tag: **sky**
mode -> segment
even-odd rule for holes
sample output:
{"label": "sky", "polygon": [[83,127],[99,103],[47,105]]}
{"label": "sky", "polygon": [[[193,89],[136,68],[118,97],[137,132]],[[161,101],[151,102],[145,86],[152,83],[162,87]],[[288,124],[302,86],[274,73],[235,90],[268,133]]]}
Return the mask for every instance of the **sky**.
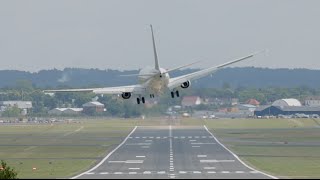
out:
{"label": "sky", "polygon": [[260,54],[250,60],[231,66],[235,67],[294,68],[320,69],[320,10],[320,1],[313,0],[85,0],[19,0],[0,0],[0,70],[21,70],[35,72],[40,70],[57,69],[61,70],[67,67],[127,70],[135,70],[148,66],[154,66],[154,61],[149,23],[153,25],[160,66],[166,68],[171,68],[201,60],[191,68],[203,68],[220,64],[258,51],[268,49],[267,53]]}

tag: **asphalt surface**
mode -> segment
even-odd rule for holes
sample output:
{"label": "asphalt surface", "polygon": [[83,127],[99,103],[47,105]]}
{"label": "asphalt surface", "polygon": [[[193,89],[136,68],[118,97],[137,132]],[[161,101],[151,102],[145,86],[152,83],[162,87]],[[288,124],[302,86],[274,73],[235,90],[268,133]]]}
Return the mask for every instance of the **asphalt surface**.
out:
{"label": "asphalt surface", "polygon": [[86,172],[72,178],[99,179],[129,179],[162,178],[203,179],[265,179],[273,177],[253,169],[244,164],[233,154],[228,150],[204,127],[195,127],[165,126],[159,127],[136,127],[121,144],[106,156],[98,165]]}

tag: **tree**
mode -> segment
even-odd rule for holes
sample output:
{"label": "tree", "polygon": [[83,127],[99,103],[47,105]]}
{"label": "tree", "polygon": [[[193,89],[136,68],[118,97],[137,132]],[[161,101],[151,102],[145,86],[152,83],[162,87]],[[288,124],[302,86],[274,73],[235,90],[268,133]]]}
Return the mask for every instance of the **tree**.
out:
{"label": "tree", "polygon": [[0,179],[17,179],[17,174],[18,174],[15,170],[14,168],[9,167],[5,161],[1,160],[0,171]]}
{"label": "tree", "polygon": [[21,110],[16,106],[12,106],[14,107],[8,107],[2,114],[2,116],[7,117],[17,117],[21,115]]}

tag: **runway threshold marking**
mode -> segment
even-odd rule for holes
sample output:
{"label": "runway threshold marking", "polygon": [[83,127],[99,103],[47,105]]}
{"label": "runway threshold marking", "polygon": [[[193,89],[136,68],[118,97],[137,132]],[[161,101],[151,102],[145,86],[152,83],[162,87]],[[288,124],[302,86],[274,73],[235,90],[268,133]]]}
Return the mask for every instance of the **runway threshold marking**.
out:
{"label": "runway threshold marking", "polygon": [[140,170],[140,168],[127,168],[130,170]]}

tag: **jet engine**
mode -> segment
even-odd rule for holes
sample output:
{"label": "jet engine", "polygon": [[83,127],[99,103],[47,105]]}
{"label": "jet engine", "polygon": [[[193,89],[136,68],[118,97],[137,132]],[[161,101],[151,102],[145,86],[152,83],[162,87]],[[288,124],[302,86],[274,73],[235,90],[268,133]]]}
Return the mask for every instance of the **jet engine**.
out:
{"label": "jet engine", "polygon": [[187,82],[182,83],[181,87],[184,88],[188,88],[191,84],[191,82],[189,81],[185,81]]}
{"label": "jet engine", "polygon": [[129,99],[131,97],[131,93],[129,92],[126,92],[122,93],[122,98],[125,99]]}

